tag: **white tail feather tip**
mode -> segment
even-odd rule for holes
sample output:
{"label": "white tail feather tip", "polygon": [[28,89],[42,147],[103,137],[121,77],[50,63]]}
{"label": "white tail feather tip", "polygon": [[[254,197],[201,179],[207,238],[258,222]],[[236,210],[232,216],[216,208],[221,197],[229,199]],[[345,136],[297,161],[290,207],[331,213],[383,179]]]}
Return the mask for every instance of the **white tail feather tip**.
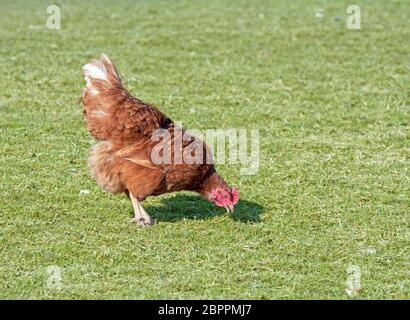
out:
{"label": "white tail feather tip", "polygon": [[87,83],[87,85],[90,79],[90,78],[99,80],[108,81],[108,76],[107,71],[105,67],[101,62],[97,60],[87,64],[82,67]]}

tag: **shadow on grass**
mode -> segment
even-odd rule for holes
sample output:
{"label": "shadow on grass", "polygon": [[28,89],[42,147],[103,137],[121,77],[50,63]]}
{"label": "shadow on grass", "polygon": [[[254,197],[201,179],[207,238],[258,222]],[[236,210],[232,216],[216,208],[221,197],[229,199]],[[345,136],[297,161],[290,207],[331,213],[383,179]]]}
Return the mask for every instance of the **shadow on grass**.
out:
{"label": "shadow on grass", "polygon": [[[147,210],[152,217],[158,221],[174,222],[184,219],[206,219],[226,214],[225,208],[220,208],[198,196],[190,195],[176,195],[175,197],[162,199],[160,206],[152,206],[147,208]],[[253,202],[245,200],[239,200],[238,204],[235,207],[235,211],[229,215],[233,220],[244,222],[260,222],[260,214],[264,211],[262,206]]]}

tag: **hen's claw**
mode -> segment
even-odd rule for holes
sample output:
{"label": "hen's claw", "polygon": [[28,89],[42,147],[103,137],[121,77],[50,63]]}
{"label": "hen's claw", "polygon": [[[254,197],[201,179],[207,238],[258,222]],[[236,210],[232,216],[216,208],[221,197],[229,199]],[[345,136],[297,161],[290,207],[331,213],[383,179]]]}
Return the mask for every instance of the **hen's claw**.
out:
{"label": "hen's claw", "polygon": [[151,218],[141,205],[139,201],[130,193],[130,198],[132,202],[134,210],[134,218],[130,222],[137,223],[140,225],[151,225],[155,224],[155,220]]}
{"label": "hen's claw", "polygon": [[153,225],[157,222],[155,220],[150,217],[149,219],[139,218],[135,217],[130,220],[130,223],[136,223],[142,226],[149,225]]}

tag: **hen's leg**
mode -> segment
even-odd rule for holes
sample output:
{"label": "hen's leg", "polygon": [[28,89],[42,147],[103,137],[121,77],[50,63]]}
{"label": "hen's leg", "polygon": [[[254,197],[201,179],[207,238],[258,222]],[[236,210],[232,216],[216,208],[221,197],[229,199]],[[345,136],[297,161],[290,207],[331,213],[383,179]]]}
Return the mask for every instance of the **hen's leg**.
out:
{"label": "hen's leg", "polygon": [[144,209],[138,200],[130,193],[129,192],[129,196],[132,202],[132,203],[134,210],[134,217],[131,221],[131,222],[140,224],[141,225],[151,225],[155,224],[155,220],[151,218],[148,214]]}

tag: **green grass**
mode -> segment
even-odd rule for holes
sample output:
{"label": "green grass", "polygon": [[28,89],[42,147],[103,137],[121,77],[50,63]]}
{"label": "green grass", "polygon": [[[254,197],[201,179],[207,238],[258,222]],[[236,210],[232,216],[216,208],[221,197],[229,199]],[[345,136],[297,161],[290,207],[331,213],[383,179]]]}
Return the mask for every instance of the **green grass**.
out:
{"label": "green grass", "polygon": [[[0,298],[58,299],[62,298],[105,299],[127,298],[140,299],[174,298],[351,299],[346,293],[347,267],[352,264],[361,267],[361,289],[354,299],[410,298],[410,217],[409,144],[410,30],[408,26],[408,1],[355,0],[362,10],[362,31],[346,29],[346,8],[352,1],[148,1],[144,2],[58,1],[62,9],[62,30],[46,29],[48,1],[34,2],[7,0],[0,3]],[[231,184],[239,187],[242,201],[232,217],[190,193],[173,194],[147,199],[144,206],[160,223],[152,227],[141,228],[128,223],[133,210],[127,198],[104,193],[89,176],[86,160],[93,141],[86,131],[78,99],[84,85],[80,66],[105,52],[116,62],[126,86],[135,95],[160,107],[166,114],[190,128],[256,128],[260,130],[261,160],[259,173],[253,176],[240,176],[238,165],[219,165],[218,170]],[[61,268],[62,290],[48,289],[46,268],[53,265]],[[325,10],[323,19],[314,16],[317,8]],[[79,195],[83,189],[92,191],[89,195]]]}

